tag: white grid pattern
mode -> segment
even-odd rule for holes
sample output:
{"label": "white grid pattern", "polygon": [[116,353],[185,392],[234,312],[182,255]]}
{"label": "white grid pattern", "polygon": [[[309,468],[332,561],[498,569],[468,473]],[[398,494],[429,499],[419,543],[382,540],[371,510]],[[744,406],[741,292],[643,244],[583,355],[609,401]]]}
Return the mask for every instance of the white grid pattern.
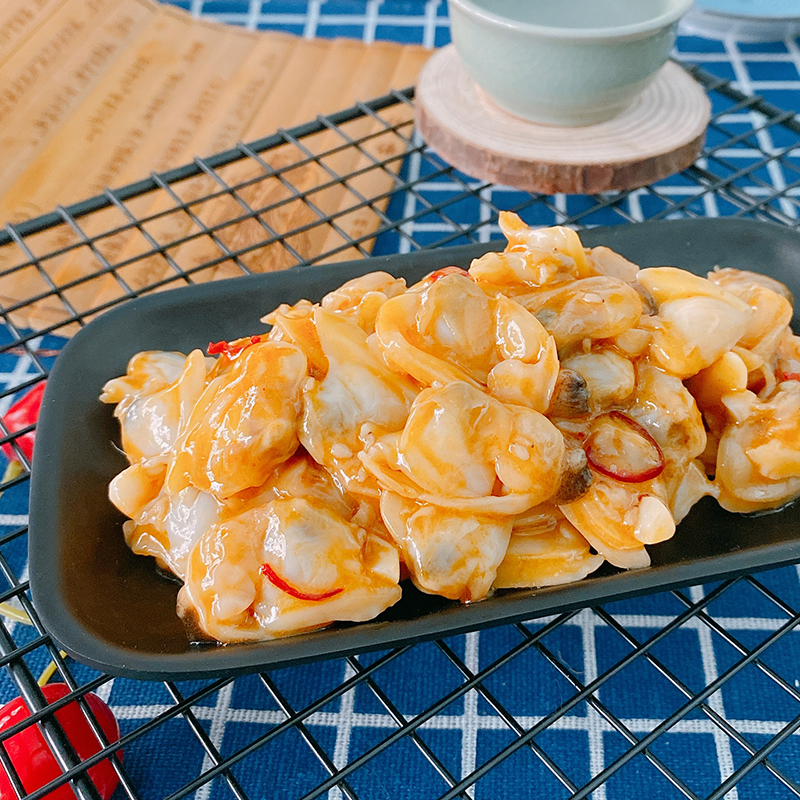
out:
{"label": "white grid pattern", "polygon": [[[333,761],[338,768],[347,764],[350,736],[353,729],[361,727],[396,730],[397,724],[389,713],[360,713],[354,710],[354,689],[343,693],[339,710],[312,713],[303,723],[307,726],[333,727],[337,732]],[[463,778],[475,769],[474,741],[477,730],[507,730],[507,724],[498,716],[478,713],[477,705],[470,698],[478,694],[472,690],[464,695],[465,711],[461,714],[439,714],[419,726],[424,730],[459,730],[464,736],[461,759]],[[232,723],[278,725],[288,717],[283,711],[231,707],[231,683],[219,692],[216,704],[212,706],[195,706],[192,711],[198,718],[212,722],[210,737],[217,747],[221,747],[225,724]],[[584,684],[588,685],[598,678],[595,631],[609,628],[605,622],[587,609],[560,624],[579,630],[581,636],[584,659]],[[775,735],[786,726],[783,722],[743,718],[726,718],[721,695],[724,688],[708,700],[709,706],[743,734]],[[697,632],[706,684],[710,684],[719,677],[710,628],[698,618],[692,618],[682,624],[681,629]],[[570,715],[557,720],[552,726],[556,729],[586,731],[590,737],[612,732],[616,729],[592,708],[586,716]],[[786,624],[786,618],[750,617],[725,617],[716,615],[712,618],[727,630],[774,632]],[[613,617],[624,629],[640,631],[643,639],[674,621],[674,617],[620,614]],[[146,720],[166,713],[172,706],[168,704],[112,705],[117,718]],[[675,733],[713,735],[716,741],[720,728],[709,720],[679,720],[670,730]],[[474,675],[479,669],[480,631],[465,634],[465,665]],[[633,733],[647,734],[662,722],[664,718],[620,717]],[[732,773],[729,739],[725,738],[719,755],[721,779]],[[593,776],[604,768],[602,738],[591,747]],[[544,716],[514,715],[526,730],[541,721]],[[688,589],[693,603],[703,599],[702,586]],[[346,663],[342,683],[355,673]],[[556,618],[547,617],[535,621],[542,625]],[[800,629],[789,634],[800,639]],[[407,712],[406,717],[412,721],[416,715]],[[210,760],[203,769],[210,767]]]}
{"label": "white grid pattern", "polygon": [[[747,94],[753,94],[756,90],[748,75],[744,60],[735,40],[730,38],[726,38],[725,45],[730,61],[734,69],[740,89]],[[775,161],[770,161],[767,166],[773,186],[780,191],[786,191],[786,180],[780,165]],[[768,130],[762,129],[757,132],[758,145],[767,154],[774,154],[776,149]],[[796,206],[784,198],[781,202],[781,207],[784,214],[791,218],[797,218]],[[760,120],[755,113],[750,113],[751,123],[754,128],[758,128]]]}
{"label": "white grid pattern", "polygon": [[[701,656],[706,685],[711,684],[719,677],[714,650],[711,631],[707,626],[703,625],[697,628]],[[727,735],[717,727],[713,734],[719,767],[721,782],[730,777],[734,770],[730,741]],[[725,713],[722,692],[717,692],[709,698],[709,706],[725,720]],[[703,598],[703,589],[699,585],[690,588],[690,595],[693,602],[700,602]],[[738,792],[735,786],[728,795],[729,800],[738,800]]]}
{"label": "white grid pattern", "polygon": [[[365,713],[354,710],[355,689],[342,694],[338,711],[322,711],[311,714],[303,723],[308,728],[328,728],[336,732],[332,761],[338,770],[349,764],[351,733],[358,729],[382,730],[389,734],[397,729],[397,723],[389,713]],[[460,714],[438,714],[420,726],[421,731],[458,731],[461,735],[461,778],[468,777],[476,767],[476,744],[481,731],[507,731],[507,723],[497,715],[478,713],[476,690],[464,694],[464,711]],[[288,717],[283,711],[231,707],[232,684],[219,691],[214,706],[194,706],[193,715],[210,724],[209,737],[217,749],[221,749],[226,726],[232,723],[273,726],[284,722]],[[617,730],[591,706],[587,706],[585,715],[564,715],[549,726],[551,730],[587,733],[591,775],[598,775],[607,765],[604,750],[604,736]],[[734,766],[729,737],[710,719],[682,719],[670,727],[669,733],[684,736],[712,736],[716,748],[721,782],[733,774]],[[595,631],[607,628],[607,624],[588,609],[561,624],[580,631],[584,663],[583,684],[588,685],[598,678]],[[723,689],[709,698],[708,705],[742,735],[775,736],[784,730],[786,722],[726,717],[722,697]],[[718,678],[711,631],[700,619],[692,618],[683,623],[681,629],[697,632],[706,686]],[[776,631],[787,623],[785,618],[715,616],[714,620],[727,630]],[[645,638],[672,622],[674,618],[664,616],[616,614],[615,621],[627,630],[639,630]],[[172,706],[166,704],[144,705],[111,705],[118,719],[146,721],[168,712]],[[663,718],[623,717],[619,720],[637,737],[647,735],[663,722]],[[473,675],[479,670],[480,633],[474,632],[465,636],[465,665]],[[514,714],[517,723],[526,731],[541,722],[543,715]],[[702,587],[689,589],[692,603],[703,599]],[[208,798],[212,787],[207,783],[194,795],[198,798]],[[602,785],[591,795],[595,800],[606,797],[606,786]],[[329,793],[330,800],[341,797],[340,789],[334,788]],[[343,682],[355,673],[345,664]],[[735,786],[725,797],[739,798],[738,791]],[[206,755],[201,773],[213,765]],[[104,691],[105,698],[112,692],[109,684]],[[537,622],[545,624],[555,618],[546,618]],[[416,715],[408,713],[405,718],[413,720]],[[592,695],[599,700],[600,691]]]}

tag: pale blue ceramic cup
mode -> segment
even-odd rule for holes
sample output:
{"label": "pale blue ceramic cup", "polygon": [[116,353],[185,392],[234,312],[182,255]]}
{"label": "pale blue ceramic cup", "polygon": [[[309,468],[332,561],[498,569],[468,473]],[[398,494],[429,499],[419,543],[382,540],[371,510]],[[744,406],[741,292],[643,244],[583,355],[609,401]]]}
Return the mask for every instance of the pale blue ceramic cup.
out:
{"label": "pale blue ceramic cup", "polygon": [[555,125],[580,126],[605,121],[617,115],[653,80],[666,61],[674,42],[680,17],[688,10],[694,0],[448,0],[453,42],[470,76],[500,107],[517,116],[537,122]]}

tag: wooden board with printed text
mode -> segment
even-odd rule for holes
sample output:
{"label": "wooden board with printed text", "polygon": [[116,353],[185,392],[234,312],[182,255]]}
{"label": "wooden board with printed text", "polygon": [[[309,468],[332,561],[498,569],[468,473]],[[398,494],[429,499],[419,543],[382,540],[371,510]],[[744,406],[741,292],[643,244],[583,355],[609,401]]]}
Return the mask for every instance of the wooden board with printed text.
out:
{"label": "wooden board with printed text", "polygon": [[[0,224],[19,222],[209,155],[413,84],[430,51],[420,46],[350,40],[308,40],[278,32],[256,32],[195,19],[183,11],[148,0],[11,0],[0,9],[0,116],[4,166],[0,173]],[[0,301],[14,324],[69,334],[78,328],[61,324],[76,315],[88,320],[126,294],[184,283],[179,274],[188,270],[196,281],[285,268],[334,250],[333,261],[357,257],[360,251],[348,244],[376,230],[411,132],[412,111],[400,103],[382,121],[366,117],[351,122],[346,135],[364,144],[347,147],[337,131],[326,131],[222,168],[217,175],[204,174],[91,215],[25,239],[25,249],[12,244],[0,248]],[[351,186],[333,180],[331,176],[357,173]],[[394,125],[407,125],[406,136],[397,135]],[[320,224],[321,217],[334,217],[335,224]],[[385,198],[373,206],[365,198]],[[226,194],[225,186],[242,187]]]}

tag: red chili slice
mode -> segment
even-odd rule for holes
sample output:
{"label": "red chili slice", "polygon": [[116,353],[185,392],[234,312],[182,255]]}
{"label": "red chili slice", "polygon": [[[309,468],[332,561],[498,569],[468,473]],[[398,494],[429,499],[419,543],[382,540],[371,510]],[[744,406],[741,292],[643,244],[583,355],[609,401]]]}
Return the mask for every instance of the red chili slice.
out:
{"label": "red chili slice", "polygon": [[455,274],[473,279],[469,272],[461,268],[454,266],[449,266],[435,271],[429,274],[422,279],[421,283],[428,284],[432,284],[446,276]]}
{"label": "red chili slice", "polygon": [[780,382],[790,380],[800,380],[800,360],[792,356],[779,356],[776,363],[775,374],[776,379]]}
{"label": "red chili slice", "polygon": [[312,601],[321,601],[337,595],[343,592],[343,588],[339,587],[322,593],[311,593],[305,592],[294,587],[277,574],[268,563],[263,563],[259,571],[275,586],[289,595],[299,600]]}
{"label": "red chili slice", "polygon": [[635,483],[646,481],[658,477],[665,469],[665,460],[662,450],[649,432],[639,423],[627,415],[619,411],[612,411],[595,422],[595,428],[590,435],[584,447],[589,465],[598,472],[622,482]]}
{"label": "red chili slice", "polygon": [[230,356],[235,355],[252,345],[263,341],[261,336],[256,335],[243,340],[236,340],[234,344],[225,341],[213,342],[209,342],[207,353],[211,355],[224,353]]}

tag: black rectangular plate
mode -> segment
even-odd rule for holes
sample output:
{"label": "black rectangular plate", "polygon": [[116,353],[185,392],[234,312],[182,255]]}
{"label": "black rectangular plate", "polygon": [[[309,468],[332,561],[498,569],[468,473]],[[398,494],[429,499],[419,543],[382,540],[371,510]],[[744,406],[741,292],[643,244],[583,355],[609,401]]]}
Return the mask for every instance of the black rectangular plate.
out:
{"label": "black rectangular plate", "polygon": [[[97,319],[77,334],[60,355],[48,381],[38,428],[32,482],[29,543],[31,588],[36,609],[48,630],[70,655],[108,673],[147,679],[177,679],[248,672],[408,643],[531,618],[669,588],[800,561],[800,504],[758,517],[729,514],[705,497],[681,524],[672,540],[650,548],[652,567],[623,573],[607,566],[580,583],[546,589],[505,591],[479,603],[465,606],[404,587],[403,600],[374,621],[260,643],[229,646],[192,646],[175,612],[177,585],[158,575],[152,559],[133,555],[123,543],[121,516],[108,501],[107,484],[127,463],[113,445],[120,437],[111,409],[97,401],[104,382],[124,372],[129,358],[140,350],[159,349],[184,351],[263,330],[259,318],[280,303],[306,298],[316,301],[346,280],[372,270],[384,270],[413,282],[430,271],[452,264],[468,267],[472,258],[503,243],[495,242],[267,274],[169,291],[131,301]],[[717,265],[751,269],[777,277],[800,298],[800,234],[782,226],[737,219],[698,219],[597,228],[581,233],[586,246],[607,245],[641,266],[676,265],[702,274]]]}

